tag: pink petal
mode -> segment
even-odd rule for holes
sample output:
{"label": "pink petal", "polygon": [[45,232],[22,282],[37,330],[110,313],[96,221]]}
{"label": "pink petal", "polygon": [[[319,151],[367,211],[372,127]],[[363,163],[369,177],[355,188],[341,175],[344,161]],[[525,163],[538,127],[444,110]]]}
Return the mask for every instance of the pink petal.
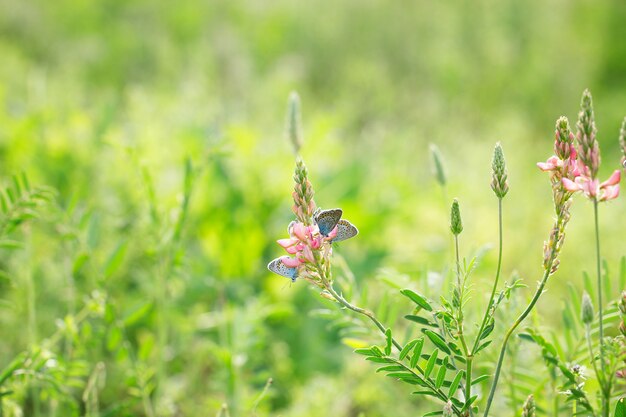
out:
{"label": "pink petal", "polygon": [[286,253],[292,254],[292,255],[297,253],[298,251],[297,245],[295,245],[286,248],[284,249],[288,252]]}
{"label": "pink petal", "polygon": [[606,201],[614,199],[618,197],[619,195],[619,185],[615,185],[613,186],[609,186],[604,189],[604,193],[600,199],[600,201]]}
{"label": "pink petal", "polygon": [[302,241],[306,241],[307,237],[307,228],[303,223],[299,222],[294,225],[292,229],[294,236],[295,236]]}
{"label": "pink petal", "polygon": [[312,263],[315,263],[315,259],[312,251],[310,247],[306,246],[305,247],[301,254],[306,260]]}
{"label": "pink petal", "polygon": [[281,246],[286,249],[292,246],[298,242],[298,239],[288,238],[287,239],[283,239],[277,240],[277,243]]}
{"label": "pink petal", "polygon": [[600,188],[603,188],[607,186],[613,186],[619,184],[619,183],[621,179],[621,173],[619,170],[615,170],[608,180],[600,184]]}
{"label": "pink petal", "polygon": [[282,263],[286,266],[291,268],[299,266],[301,262],[298,259],[289,257],[287,256],[283,256],[285,257],[280,258]]}
{"label": "pink petal", "polygon": [[572,192],[579,191],[582,189],[580,185],[571,180],[567,178],[562,178],[562,183],[565,189]]}

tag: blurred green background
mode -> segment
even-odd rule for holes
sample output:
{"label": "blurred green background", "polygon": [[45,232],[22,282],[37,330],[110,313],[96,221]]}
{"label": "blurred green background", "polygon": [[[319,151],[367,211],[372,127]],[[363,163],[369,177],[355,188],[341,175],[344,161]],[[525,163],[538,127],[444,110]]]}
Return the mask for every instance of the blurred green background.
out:
{"label": "blurred green background", "polygon": [[[459,197],[465,227],[460,244],[465,257],[497,240],[497,202],[489,187],[492,146],[500,140],[507,158],[511,190],[505,201],[505,278],[517,271],[529,286],[520,297],[528,297],[541,273],[542,245],[553,220],[549,179],[534,166],[551,155],[555,119],[566,114],[574,126],[582,90],[592,89],[603,156],[602,177],[619,167],[618,130],[626,109],[626,4],[622,1],[431,2],[238,0],[180,1],[0,0],[0,174],[7,185],[12,174],[26,172],[31,182],[56,188],[56,202],[11,238],[25,243],[21,250],[2,249],[0,367],[8,365],[21,351],[48,357],[36,377],[22,376],[10,379],[3,405],[5,415],[216,415],[226,402],[231,416],[415,416],[439,406],[411,395],[410,388],[373,373],[375,368],[350,352],[361,342],[382,343],[371,327],[325,303],[302,281],[293,285],[265,270],[267,262],[283,253],[274,241],[285,236],[290,214],[294,159],[284,128],[288,93],[296,89],[302,100],[305,159],[320,207],[343,207],[345,216],[358,226],[361,234],[338,249],[355,275],[339,281],[344,291],[363,306],[377,307],[389,326],[411,311],[389,282],[414,287],[435,300],[445,286],[452,255],[447,219],[451,198]],[[566,283],[582,287],[582,270],[594,271],[592,205],[577,197],[560,268],[533,320],[558,328]],[[602,206],[603,254],[613,271],[624,252],[624,198]],[[474,319],[485,300],[498,253],[488,252],[475,276]],[[444,191],[434,182],[428,144],[436,143],[444,156],[449,183]],[[270,376],[274,383],[255,409],[255,402]],[[523,357],[543,372],[535,350]]]}

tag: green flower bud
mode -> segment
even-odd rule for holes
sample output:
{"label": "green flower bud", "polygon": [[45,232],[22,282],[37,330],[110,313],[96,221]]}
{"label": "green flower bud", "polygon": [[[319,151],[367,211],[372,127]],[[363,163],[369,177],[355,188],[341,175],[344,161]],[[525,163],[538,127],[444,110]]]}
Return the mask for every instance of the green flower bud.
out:
{"label": "green flower bud", "polygon": [[584,324],[588,325],[593,322],[594,316],[594,310],[593,306],[592,301],[588,293],[585,292],[582,297],[581,314],[582,320]]}
{"label": "green flower bud", "polygon": [[292,92],[289,97],[288,104],[287,129],[287,135],[292,144],[295,154],[297,155],[302,145],[303,138],[302,137],[300,106],[300,100],[299,96],[296,92]]}
{"label": "green flower bud", "polygon": [[529,395],[524,403],[522,413],[522,417],[535,417],[535,403],[533,395]]}
{"label": "green flower bud", "polygon": [[502,199],[507,193],[509,188],[508,187],[506,163],[501,145],[497,143],[494,150],[492,165],[492,180],[491,185],[492,189],[498,198]]}
{"label": "green flower bud", "polygon": [[438,148],[435,144],[430,144],[430,153],[431,155],[433,172],[436,180],[442,187],[446,185],[446,175],[442,157],[440,152]]}
{"label": "green flower bud", "polygon": [[456,236],[460,234],[463,230],[463,227],[460,212],[459,204],[457,199],[454,199],[451,209],[451,221],[450,226],[452,233]]}

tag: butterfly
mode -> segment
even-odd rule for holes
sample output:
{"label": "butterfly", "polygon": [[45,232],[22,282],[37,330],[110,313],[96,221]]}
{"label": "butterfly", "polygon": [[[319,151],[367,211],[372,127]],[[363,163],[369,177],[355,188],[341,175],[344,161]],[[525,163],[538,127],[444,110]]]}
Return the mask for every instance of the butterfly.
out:
{"label": "butterfly", "polygon": [[342,216],[343,212],[341,208],[332,209],[324,210],[318,209],[314,215],[314,219],[318,226],[320,233],[325,237],[329,235],[338,224]]}
{"label": "butterfly", "polygon": [[317,224],[321,234],[326,237],[332,232],[335,227],[337,227],[337,234],[331,241],[331,243],[345,240],[355,236],[358,234],[358,229],[346,219],[340,219],[343,213],[342,209],[338,208],[337,209],[319,210],[314,214],[314,219]]}
{"label": "butterfly", "polygon": [[267,266],[268,270],[289,279],[293,282],[295,282],[298,274],[297,272],[297,268],[293,267],[289,267],[284,264],[281,257],[273,260]]}

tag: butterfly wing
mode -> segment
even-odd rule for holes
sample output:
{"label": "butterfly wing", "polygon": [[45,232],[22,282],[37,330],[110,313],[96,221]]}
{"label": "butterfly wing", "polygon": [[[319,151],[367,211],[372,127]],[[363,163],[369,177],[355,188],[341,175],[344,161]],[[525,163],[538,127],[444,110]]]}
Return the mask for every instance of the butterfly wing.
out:
{"label": "butterfly wing", "polygon": [[358,229],[351,223],[345,219],[341,219],[337,224],[337,232],[336,236],[332,240],[332,242],[336,242],[346,240],[355,236],[358,234]]}
{"label": "butterfly wing", "polygon": [[317,224],[321,234],[324,236],[328,236],[339,222],[343,213],[341,208],[336,209],[322,210],[318,212],[315,216],[315,220]]}
{"label": "butterfly wing", "polygon": [[288,267],[282,262],[282,258],[276,258],[269,263],[267,267],[270,271],[287,278],[291,279],[292,282],[295,282],[297,275],[297,268],[293,267]]}

